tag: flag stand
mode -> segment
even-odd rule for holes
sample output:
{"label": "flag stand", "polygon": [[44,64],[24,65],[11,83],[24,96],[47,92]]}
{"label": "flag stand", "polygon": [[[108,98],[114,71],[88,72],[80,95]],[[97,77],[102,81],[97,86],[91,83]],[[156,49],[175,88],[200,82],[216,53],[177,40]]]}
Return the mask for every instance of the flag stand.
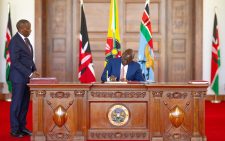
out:
{"label": "flag stand", "polygon": [[214,98],[214,100],[211,100],[211,104],[212,103],[216,104],[221,103],[221,100],[218,100],[217,97],[219,96],[215,95]]}

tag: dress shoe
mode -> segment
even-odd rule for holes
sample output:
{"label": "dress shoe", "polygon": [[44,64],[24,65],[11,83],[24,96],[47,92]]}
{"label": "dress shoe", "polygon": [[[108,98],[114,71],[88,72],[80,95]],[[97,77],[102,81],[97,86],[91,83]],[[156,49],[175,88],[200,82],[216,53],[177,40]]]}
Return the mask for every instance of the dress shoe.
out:
{"label": "dress shoe", "polygon": [[21,132],[25,135],[32,136],[32,132],[25,128],[26,129],[22,129]]}
{"label": "dress shoe", "polygon": [[11,136],[20,138],[24,136],[24,135],[25,134],[20,131],[13,131],[15,132],[11,131],[10,135],[11,133]]}

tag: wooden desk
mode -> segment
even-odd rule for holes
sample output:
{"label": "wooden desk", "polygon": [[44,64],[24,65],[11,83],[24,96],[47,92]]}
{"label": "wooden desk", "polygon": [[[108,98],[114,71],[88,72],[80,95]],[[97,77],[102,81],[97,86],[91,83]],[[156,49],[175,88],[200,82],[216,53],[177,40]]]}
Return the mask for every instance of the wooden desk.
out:
{"label": "wooden desk", "polygon": [[102,84],[98,83],[94,84],[85,84],[71,83],[67,84],[29,84],[33,98],[33,140],[84,140],[141,140],[162,141],[166,140],[193,141],[202,141],[206,140],[205,131],[205,97],[208,85],[204,84],[193,85],[193,84],[164,83],[148,84]]}

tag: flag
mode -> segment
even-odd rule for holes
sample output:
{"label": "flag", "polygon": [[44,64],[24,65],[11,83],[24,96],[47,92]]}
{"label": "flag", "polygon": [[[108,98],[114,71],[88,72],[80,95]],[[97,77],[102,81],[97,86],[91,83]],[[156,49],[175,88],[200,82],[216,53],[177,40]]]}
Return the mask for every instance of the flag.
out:
{"label": "flag", "polygon": [[219,74],[220,60],[220,56],[219,39],[218,26],[217,21],[217,17],[215,13],[214,22],[213,33],[212,50],[211,67],[211,87],[213,91],[214,91],[216,95],[219,95]]}
{"label": "flag", "polygon": [[117,58],[121,56],[120,36],[119,33],[119,24],[118,11],[117,0],[111,0],[110,9],[110,14],[108,30],[107,41],[105,49],[105,65],[106,65],[109,59],[113,58]]}
{"label": "flag", "polygon": [[84,11],[83,7],[83,3],[81,3],[81,23],[80,36],[80,40],[79,57],[79,68],[78,77],[81,83],[88,83],[95,82],[96,80],[93,66],[92,57],[89,40],[86,23],[86,20]]}
{"label": "flag", "polygon": [[146,81],[154,81],[154,57],[153,46],[152,31],[150,17],[149,9],[149,5],[150,1],[148,0],[146,0],[145,4],[145,8],[143,13],[140,28],[140,40],[138,52],[138,61],[141,66],[143,75],[144,76]]}
{"label": "flag", "polygon": [[11,92],[12,92],[12,84],[10,80],[9,79],[9,75],[11,62],[10,57],[9,50],[8,46],[10,41],[12,37],[12,31],[11,18],[10,13],[10,9],[9,7],[8,18],[6,33],[6,41],[5,46],[4,57],[6,60],[6,80],[8,87],[8,91]]}

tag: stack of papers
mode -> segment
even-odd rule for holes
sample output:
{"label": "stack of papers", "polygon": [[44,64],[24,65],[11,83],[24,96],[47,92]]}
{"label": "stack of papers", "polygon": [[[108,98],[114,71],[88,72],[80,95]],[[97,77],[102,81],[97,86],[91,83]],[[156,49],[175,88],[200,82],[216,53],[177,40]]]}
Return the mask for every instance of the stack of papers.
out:
{"label": "stack of papers", "polygon": [[208,84],[210,82],[203,80],[192,80],[187,83],[191,84]]}
{"label": "stack of papers", "polygon": [[103,83],[107,84],[127,84],[127,82],[125,81],[108,81]]}

